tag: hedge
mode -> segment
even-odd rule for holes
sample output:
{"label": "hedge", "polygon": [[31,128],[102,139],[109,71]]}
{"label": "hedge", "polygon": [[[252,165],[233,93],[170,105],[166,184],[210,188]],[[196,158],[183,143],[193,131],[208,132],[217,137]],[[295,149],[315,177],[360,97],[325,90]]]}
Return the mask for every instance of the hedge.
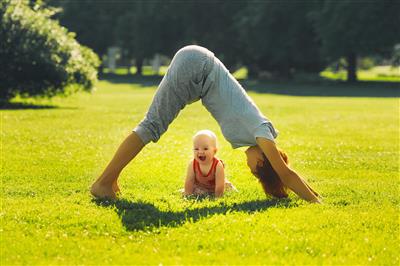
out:
{"label": "hedge", "polygon": [[[0,29],[0,99],[8,100],[17,95],[24,97],[33,96],[46,96],[50,97],[60,94],[67,94],[73,91],[82,90],[90,91],[97,79],[97,68],[100,63],[98,56],[88,48],[81,45],[75,40],[75,35],[49,17],[53,14],[50,10],[41,8],[34,10],[24,1],[0,0],[0,16],[1,20]],[[75,84],[80,86],[70,86]]]}

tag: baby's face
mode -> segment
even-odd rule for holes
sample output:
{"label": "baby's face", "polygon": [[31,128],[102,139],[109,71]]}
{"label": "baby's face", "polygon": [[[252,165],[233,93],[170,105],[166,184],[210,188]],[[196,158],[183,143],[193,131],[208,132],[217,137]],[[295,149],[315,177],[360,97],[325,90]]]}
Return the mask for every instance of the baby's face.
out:
{"label": "baby's face", "polygon": [[193,144],[194,158],[195,159],[201,164],[208,164],[212,161],[214,156],[216,152],[217,151],[215,142],[210,136],[204,135],[198,135],[200,136],[196,136],[193,140]]}

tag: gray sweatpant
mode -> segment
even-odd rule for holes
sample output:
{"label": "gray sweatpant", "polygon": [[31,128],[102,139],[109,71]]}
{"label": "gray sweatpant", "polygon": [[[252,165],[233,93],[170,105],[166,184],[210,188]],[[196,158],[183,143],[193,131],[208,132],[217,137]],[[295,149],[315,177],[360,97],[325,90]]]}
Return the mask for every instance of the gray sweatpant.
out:
{"label": "gray sweatpant", "polygon": [[230,73],[219,59],[215,57],[213,53],[203,47],[192,45],[183,48],[177,52],[172,61],[166,74],[160,84],[149,109],[145,117],[134,130],[145,144],[151,141],[156,142],[167,129],[169,125],[186,105],[201,99],[202,103],[217,121],[225,138],[230,142],[233,148],[256,145],[256,137],[263,137],[273,141],[278,136],[272,124],[260,111],[242,87]]}
{"label": "gray sweatpant", "polygon": [[145,117],[134,130],[145,144],[149,143],[150,141],[157,142],[161,136],[167,129],[169,125],[177,116],[179,112],[188,104],[195,102],[201,98],[203,87],[208,75],[211,71],[214,65],[214,54],[208,50],[199,46],[191,45],[183,48],[178,51],[173,58],[166,74],[159,85],[150,107]]}

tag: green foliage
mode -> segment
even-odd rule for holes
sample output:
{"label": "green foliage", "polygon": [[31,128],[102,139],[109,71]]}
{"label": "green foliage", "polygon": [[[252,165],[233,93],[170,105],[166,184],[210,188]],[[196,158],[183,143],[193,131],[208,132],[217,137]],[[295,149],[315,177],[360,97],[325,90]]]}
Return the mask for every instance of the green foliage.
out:
{"label": "green foliage", "polygon": [[[123,54],[129,62],[133,57],[140,69],[143,60],[152,58],[155,53],[161,53],[171,56],[184,45],[195,44],[205,46],[211,50],[233,71],[243,65],[255,65],[261,70],[268,70],[284,76],[293,69],[300,71],[319,71],[323,65],[313,33],[312,25],[306,15],[313,5],[301,2],[293,5],[289,3],[280,4],[272,1],[265,3],[250,3],[233,1],[185,1],[119,2],[114,5],[107,3],[83,0],[79,2],[75,1],[61,1],[60,5],[64,10],[60,17],[62,23],[72,30],[77,33],[79,40],[91,47],[118,45],[125,49]],[[108,32],[107,39],[102,38],[103,34],[97,33],[98,29]],[[103,16],[106,9],[109,15]],[[105,53],[104,49],[100,52],[100,56]],[[88,17],[93,18],[88,21]],[[269,23],[274,20],[279,21]]]}
{"label": "green foliage", "polygon": [[18,94],[22,96],[53,96],[57,94],[68,93],[72,91],[70,85],[79,84],[80,86],[74,86],[74,90],[82,89],[90,90],[96,80],[97,73],[96,69],[99,64],[99,59],[89,48],[81,46],[74,38],[74,34],[68,32],[66,28],[61,27],[57,22],[48,17],[54,13],[46,9],[32,10],[25,2],[5,0],[1,2],[0,9],[1,20],[0,31],[0,64],[1,68],[0,75],[0,99],[9,99]]}
{"label": "green foliage", "polygon": [[[278,145],[288,153],[292,168],[299,172],[324,198],[325,205],[312,205],[300,200],[292,193],[288,201],[275,201],[265,197],[260,186],[247,168],[243,149],[233,150],[223,138],[216,122],[199,102],[186,107],[157,144],[148,144],[141,153],[121,174],[120,183],[123,195],[120,201],[100,203],[92,200],[87,190],[90,184],[104,168],[119,144],[129,132],[143,117],[152,99],[156,87],[147,87],[140,84],[118,84],[102,81],[92,95],[80,93],[68,98],[54,98],[51,103],[55,107],[20,110],[2,110],[2,147],[3,157],[1,174],[1,265],[94,265],[159,264],[278,265],[399,265],[399,206],[400,202],[398,173],[399,143],[398,99],[388,97],[376,98],[372,96],[383,91],[380,87],[369,97],[307,97],[254,93],[249,93],[259,107],[275,124],[280,131]],[[184,200],[178,191],[183,185],[186,164],[191,155],[191,139],[196,130],[208,128],[217,133],[219,144],[218,156],[224,160],[228,177],[241,192],[228,194],[217,200],[211,198]],[[313,86],[320,94],[339,91],[341,87],[330,86]],[[289,89],[294,92],[311,85],[292,84]],[[279,84],[272,86],[259,84],[263,89],[278,90]],[[356,91],[343,87],[344,92]],[[366,91],[360,84],[359,91]]]}
{"label": "green foliage", "polygon": [[354,52],[361,56],[377,54],[378,53],[385,54],[390,54],[395,44],[400,41],[400,29],[398,26],[400,23],[400,3],[395,0],[385,0],[374,2],[371,1],[367,2],[347,0],[342,1],[326,0],[316,16],[315,25],[317,31],[322,41],[322,49],[325,54],[331,58],[334,59],[348,54]]}
{"label": "green foliage", "polygon": [[152,58],[155,53],[159,53],[171,56],[184,45],[195,44],[205,46],[211,50],[229,66],[234,66],[240,61],[241,55],[238,48],[240,43],[236,41],[237,37],[233,14],[242,7],[245,3],[213,2],[184,1],[179,2],[173,1],[161,1],[149,2],[137,1],[133,2],[121,3],[124,7],[124,11],[118,18],[115,30],[116,43],[124,49],[125,55],[128,59],[135,58],[138,69],[142,64],[143,60]]}
{"label": "green foliage", "polygon": [[[77,39],[82,43],[92,48],[101,56],[105,55],[108,46],[119,46],[123,48],[123,59],[129,66],[134,59],[139,73],[145,59],[151,59],[155,53],[171,56],[184,45],[195,44],[205,46],[214,52],[232,72],[243,66],[248,67],[250,76],[275,76],[289,78],[298,74],[318,73],[325,67],[342,58],[347,60],[346,65],[352,72],[352,78],[356,78],[357,57],[374,56],[378,54],[388,59],[395,43],[399,43],[400,29],[400,12],[399,2],[395,0],[369,1],[333,0],[291,1],[232,1],[228,0],[214,1],[197,1],[193,0],[181,1],[166,0],[162,1],[139,1],[43,0],[42,1],[62,8],[63,12],[58,16],[62,24],[77,34]],[[399,60],[396,52],[393,58],[394,65]]]}
{"label": "green foliage", "polygon": [[76,34],[76,39],[82,44],[88,46],[101,56],[107,52],[107,48],[111,46],[115,43],[114,33],[115,31],[117,18],[124,12],[124,8],[121,4],[122,0],[115,4],[113,1],[73,0],[49,0],[48,2],[56,7],[61,8],[62,12],[58,13],[56,17],[60,22],[64,26]]}
{"label": "green foliage", "polygon": [[355,81],[356,77],[356,60],[357,56],[383,55],[389,57],[393,50],[395,44],[400,42],[400,6],[400,2],[396,0],[368,1],[358,1],[346,0],[342,1],[329,0],[324,1],[319,11],[314,13],[315,27],[322,44],[321,51],[331,62],[345,56],[348,62],[349,81]]}
{"label": "green foliage", "polygon": [[248,4],[244,1],[186,1],[179,6],[184,26],[182,30],[184,43],[189,44],[194,43],[206,47],[215,53],[220,60],[232,71],[234,71],[243,64],[243,59],[245,55],[243,52],[243,42],[238,38],[239,32],[248,29],[242,28],[238,28],[235,23],[237,19],[236,14]]}
{"label": "green foliage", "polygon": [[138,74],[142,74],[143,59],[147,58],[151,58],[154,54],[160,50],[163,45],[167,45],[167,40],[161,42],[155,40],[161,37],[157,37],[163,30],[165,26],[160,19],[164,17],[162,15],[158,16],[156,12],[161,12],[160,7],[162,6],[162,2],[148,2],[150,3],[138,1],[130,3],[125,3],[126,11],[118,19],[115,30],[117,43],[124,51],[124,56],[129,60],[135,57]]}
{"label": "green foliage", "polygon": [[326,63],[319,53],[319,46],[313,26],[312,21],[309,14],[315,10],[316,6],[312,1],[307,2],[301,1],[284,1],[280,2],[276,1],[251,1],[241,13],[237,14],[237,27],[239,28],[240,38],[245,56],[245,64],[249,67],[250,75],[257,76],[260,71],[266,70],[279,76],[290,77],[293,71],[318,72],[323,68]]}

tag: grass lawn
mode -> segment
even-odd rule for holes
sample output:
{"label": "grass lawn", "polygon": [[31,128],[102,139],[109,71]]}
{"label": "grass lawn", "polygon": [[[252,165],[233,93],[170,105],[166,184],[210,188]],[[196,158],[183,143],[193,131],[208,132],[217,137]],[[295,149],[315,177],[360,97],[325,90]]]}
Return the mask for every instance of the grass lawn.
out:
{"label": "grass lawn", "polygon": [[[1,264],[251,264],[370,264],[399,265],[399,100],[393,96],[379,97],[379,92],[372,97],[310,96],[274,94],[274,87],[266,87],[268,93],[250,91],[249,94],[280,131],[278,145],[288,153],[291,164],[325,199],[323,205],[308,204],[291,193],[289,200],[275,201],[265,196],[256,180],[247,169],[243,149],[233,150],[223,137],[217,124],[198,101],[184,109],[157,144],[150,144],[122,173],[120,183],[123,193],[121,199],[113,202],[93,201],[88,192],[89,185],[103,169],[122,140],[143,117],[155,91],[155,86],[100,81],[92,94],[81,93],[68,98],[59,98],[36,105],[13,104],[1,113]],[[191,156],[191,137],[198,130],[206,128],[214,130],[219,138],[220,148],[218,155],[226,164],[227,176],[240,191],[216,200],[211,198],[186,200],[177,191],[182,188],[186,164]]]}

